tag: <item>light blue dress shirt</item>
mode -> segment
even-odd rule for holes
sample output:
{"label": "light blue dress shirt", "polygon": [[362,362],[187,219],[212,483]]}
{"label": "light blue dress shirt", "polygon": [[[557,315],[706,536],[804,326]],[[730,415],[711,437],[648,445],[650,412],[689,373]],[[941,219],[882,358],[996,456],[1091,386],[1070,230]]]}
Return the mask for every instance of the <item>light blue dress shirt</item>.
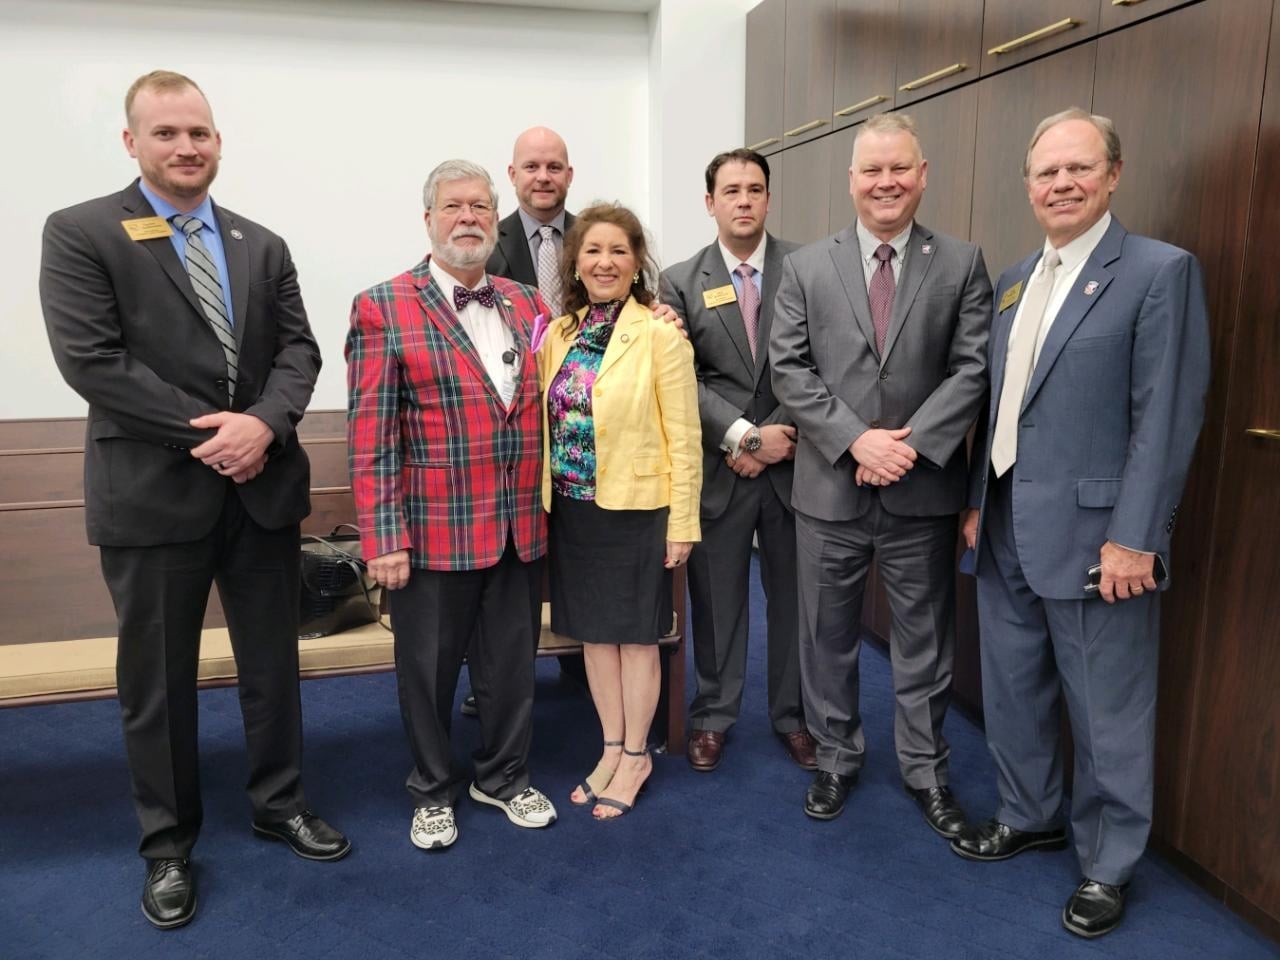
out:
{"label": "light blue dress shirt", "polygon": [[[234,329],[234,319],[229,275],[224,248],[210,197],[206,196],[202,203],[189,213],[201,221],[200,239],[209,253],[218,271],[229,323]],[[140,179],[139,187],[157,215],[169,222],[173,231],[170,239],[181,263],[185,266],[187,238],[183,231],[172,224],[172,219],[182,213],[171,204],[157,195]]]}

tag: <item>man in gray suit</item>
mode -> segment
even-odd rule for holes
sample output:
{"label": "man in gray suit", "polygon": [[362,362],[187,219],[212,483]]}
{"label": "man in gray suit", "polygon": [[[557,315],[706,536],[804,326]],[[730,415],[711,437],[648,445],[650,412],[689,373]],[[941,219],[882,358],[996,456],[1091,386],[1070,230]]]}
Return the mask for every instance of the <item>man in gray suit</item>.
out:
{"label": "man in gray suit", "polygon": [[500,221],[498,242],[486,266],[487,274],[506,277],[537,288],[553,316],[559,314],[561,305],[558,268],[564,237],[575,218],[565,208],[567,193],[573,179],[573,167],[569,164],[566,144],[558,134],[546,127],[534,127],[522,133],[515,142],[508,174],[519,202],[516,211]]}
{"label": "man in gray suit", "polygon": [[295,431],[312,393],[322,357],[309,327],[289,249],[278,235],[209,199],[221,146],[208,102],[193,80],[158,70],[139,78],[127,93],[125,145],[142,175],[122,191],[55,212],[46,223],[39,291],[54,357],[64,378],[89,404],[85,457],[85,499],[89,542],[101,547],[101,565],[118,617],[117,682],[136,811],[143,832],[139,851],[149,864],[141,903],[147,919],[161,929],[181,926],[193,918],[197,897],[189,858],[202,822],[197,751],[197,675],[201,627],[212,582],[217,582],[235,655],[249,760],[248,790],[256,835],[285,843],[310,860],[337,860],[351,849],[348,840],[308,810],[300,780],[302,736],[298,681],[299,523],[309,511],[309,462]]}
{"label": "man in gray suit", "polygon": [[706,168],[706,208],[717,224],[718,239],[687,260],[668,269],[661,276],[661,298],[683,318],[695,351],[704,452],[701,510],[703,540],[692,549],[689,568],[697,691],[690,708],[691,730],[686,756],[695,770],[712,771],[721,763],[726,733],[738,718],[742,697],[748,636],[749,588],[753,533],[758,540],[761,577],[766,596],[769,717],[793,761],[807,770],[816,767],[813,739],[806,729],[800,696],[795,569],[795,526],[790,507],[795,431],[772,392],[767,346],[783,259],[798,246],[765,234],[769,197],[768,160],[754,151],[740,149],[717,155]]}
{"label": "man in gray suit", "polygon": [[1065,698],[1075,746],[1071,824],[1083,877],[1061,917],[1068,931],[1090,938],[1107,932],[1121,922],[1127,885],[1146,844],[1151,823],[1159,594],[1167,585],[1168,553],[1174,518],[1202,420],[1210,367],[1206,309],[1199,265],[1187,251],[1128,233],[1108,211],[1122,166],[1119,140],[1110,121],[1075,108],[1042,120],[1029,145],[1023,174],[1033,212],[1047,234],[1045,245],[1000,278],[990,344],[991,404],[976,441],[965,537],[976,556],[986,732],[997,769],[1000,805],[993,819],[962,834],[951,847],[968,860],[1002,860],[1028,849],[1061,849],[1066,839],[1061,823],[1063,760],[1059,737],[1061,700]]}
{"label": "man in gray suit", "polygon": [[894,613],[890,643],[896,700],[895,740],[903,783],[933,829],[946,838],[957,834],[965,820],[948,787],[948,748],[941,729],[950,694],[954,641],[954,559],[958,512],[966,505],[966,436],[986,393],[986,344],[992,290],[980,251],[975,245],[936,233],[913,220],[926,186],[927,168],[912,121],[903,114],[885,114],[864,122],[855,137],[849,185],[857,217],[852,227],[790,255],[783,267],[770,346],[774,391],[798,427],[793,498],[797,527],[801,673],[805,718],[817,742],[818,774],[807,792],[805,810],[813,818],[838,817],[864,759],[864,739],[858,706],[859,631],[866,573],[874,555]]}

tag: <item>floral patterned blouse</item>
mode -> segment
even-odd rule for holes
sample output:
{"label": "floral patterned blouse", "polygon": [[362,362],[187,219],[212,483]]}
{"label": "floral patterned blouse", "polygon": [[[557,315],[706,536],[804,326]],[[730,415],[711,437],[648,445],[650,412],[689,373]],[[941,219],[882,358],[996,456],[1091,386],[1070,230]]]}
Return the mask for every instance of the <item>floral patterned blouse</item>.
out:
{"label": "floral patterned blouse", "polygon": [[624,301],[612,301],[604,304],[592,304],[578,329],[577,338],[552,381],[548,393],[551,475],[553,492],[573,499],[594,501],[596,489],[595,440],[591,396],[593,386]]}

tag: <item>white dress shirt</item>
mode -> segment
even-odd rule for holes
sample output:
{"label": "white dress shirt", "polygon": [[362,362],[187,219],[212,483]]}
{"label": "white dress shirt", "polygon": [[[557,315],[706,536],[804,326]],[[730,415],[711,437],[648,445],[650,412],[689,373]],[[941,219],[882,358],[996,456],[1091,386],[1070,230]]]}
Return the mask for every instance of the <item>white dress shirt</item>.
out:
{"label": "white dress shirt", "polygon": [[[475,348],[490,379],[497,389],[504,404],[509,406],[515,394],[516,380],[520,366],[518,357],[511,363],[504,362],[503,353],[514,356],[512,331],[503,320],[497,308],[488,308],[472,299],[461,311],[455,312],[470,341]],[[433,258],[429,262],[429,269],[451,309],[454,303],[454,288],[462,285]],[[475,289],[482,287],[491,281],[486,274]]]}
{"label": "white dress shirt", "polygon": [[[869,286],[872,277],[878,268],[879,262],[875,257],[875,251],[884,242],[870,232],[858,219],[855,228],[859,243],[865,283]],[[914,220],[888,242],[896,254],[890,261],[895,283],[899,282],[905,259],[908,253],[908,243],[914,224]]]}

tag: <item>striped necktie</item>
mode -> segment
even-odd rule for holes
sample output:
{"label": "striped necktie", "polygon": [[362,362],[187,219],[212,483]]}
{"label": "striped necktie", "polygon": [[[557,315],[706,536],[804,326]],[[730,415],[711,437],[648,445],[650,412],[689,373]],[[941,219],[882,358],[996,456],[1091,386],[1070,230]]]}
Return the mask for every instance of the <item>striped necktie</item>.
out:
{"label": "striped necktie", "polygon": [[540,242],[536,266],[537,284],[544,303],[553,317],[559,316],[561,308],[561,287],[559,275],[559,252],[554,241],[555,231],[551,225],[544,225],[539,228]]}
{"label": "striped necktie", "polygon": [[190,215],[176,215],[172,221],[186,236],[185,266],[193,288],[206,317],[222,348],[226,359],[228,395],[229,400],[234,397],[238,368],[238,353],[235,338],[228,315],[219,272],[210,253],[201,240],[199,234],[204,225],[200,219]]}

